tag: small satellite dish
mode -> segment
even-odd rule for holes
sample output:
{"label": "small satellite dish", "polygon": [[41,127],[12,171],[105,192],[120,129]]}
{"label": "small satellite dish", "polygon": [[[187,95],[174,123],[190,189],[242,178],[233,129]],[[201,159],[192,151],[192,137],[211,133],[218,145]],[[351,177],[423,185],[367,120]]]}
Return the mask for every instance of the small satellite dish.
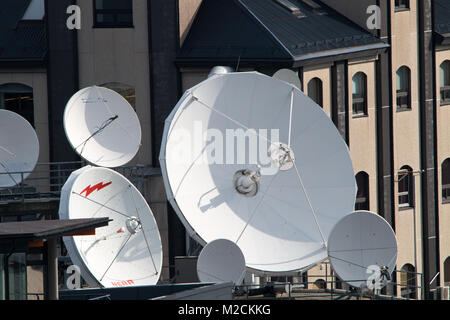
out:
{"label": "small satellite dish", "polygon": [[326,242],[333,225],[354,208],[356,188],[352,164],[347,146],[327,114],[313,101],[291,84],[254,72],[243,72],[226,74],[208,79],[187,91],[166,120],[160,155],[160,163],[168,199],[191,236],[203,246],[216,239],[227,239],[237,244],[243,252],[249,272],[260,274],[289,273],[309,268],[327,257]]}
{"label": "small satellite dish", "polygon": [[35,130],[27,120],[18,114],[14,112],[2,109],[0,112],[0,187],[7,188],[12,187],[21,183],[31,174],[38,160],[39,154],[39,141]]}
{"label": "small satellite dish", "polygon": [[390,225],[380,216],[374,213],[367,211],[355,211],[341,219],[334,227],[329,236],[328,243],[328,254],[330,262],[334,270],[341,279],[351,285],[356,287],[367,286],[371,288],[381,289],[386,283],[395,268],[397,256],[397,242],[395,234]]}
{"label": "small satellite dish", "polygon": [[91,287],[115,287],[139,285],[153,285],[157,283],[160,275],[162,264],[162,244],[156,221],[147,203],[141,194],[130,181],[115,171],[105,168],[87,166],[72,173],[62,189],[59,213],[61,219],[73,219],[103,217],[108,217],[112,220],[107,227],[97,229],[95,236],[63,237],[68,252],[74,264],[80,267],[81,275]]}
{"label": "small satellite dish", "polygon": [[281,69],[274,73],[273,77],[282,81],[284,81],[295,86],[296,87],[301,91],[302,87],[300,79],[297,73],[289,69]]}
{"label": "small satellite dish", "polygon": [[119,94],[112,90],[102,87],[92,86],[83,89],[74,94],[67,103],[64,113],[64,127],[67,138],[74,149],[81,157],[93,164],[105,167],[117,167],[125,164],[132,160],[138,151],[141,143],[141,129],[138,117],[130,104]]}
{"label": "small satellite dish", "polygon": [[208,78],[216,75],[221,75],[230,73],[234,72],[233,68],[226,66],[216,66],[212,68],[208,76]]}
{"label": "small satellite dish", "polygon": [[240,285],[244,278],[246,270],[245,258],[239,247],[232,241],[224,239],[217,239],[207,244],[201,251],[197,261],[197,273],[200,281],[217,283],[222,282],[232,282],[236,285]]}

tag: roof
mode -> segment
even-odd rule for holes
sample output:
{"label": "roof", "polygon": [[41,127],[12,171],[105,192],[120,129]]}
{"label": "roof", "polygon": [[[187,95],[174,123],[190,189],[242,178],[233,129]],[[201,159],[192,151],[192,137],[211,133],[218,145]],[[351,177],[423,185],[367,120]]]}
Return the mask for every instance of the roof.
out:
{"label": "roof", "polygon": [[450,2],[447,0],[434,0],[434,23],[435,33],[437,33],[439,38],[441,42],[446,39],[450,38]]}
{"label": "roof", "polygon": [[99,227],[106,226],[110,220],[110,219],[106,217],[104,218],[78,219],[64,220],[38,220],[14,222],[6,222],[0,223],[0,242],[11,241],[17,239],[25,240],[29,241],[42,239],[50,237],[67,235]]}
{"label": "roof", "polygon": [[297,61],[340,54],[348,52],[385,48],[389,45],[319,1],[315,0],[321,9],[314,9],[301,0],[288,0],[300,9],[303,16],[299,17],[273,0],[204,0],[201,5],[187,37],[181,48],[177,61],[181,62],[205,59],[227,60],[234,61],[240,60],[267,61]]}
{"label": "roof", "polygon": [[2,5],[0,8],[0,62],[15,62],[19,61],[30,62],[40,62],[44,61],[47,52],[46,43],[46,39],[45,24],[44,20],[21,20],[31,0],[2,0]]}

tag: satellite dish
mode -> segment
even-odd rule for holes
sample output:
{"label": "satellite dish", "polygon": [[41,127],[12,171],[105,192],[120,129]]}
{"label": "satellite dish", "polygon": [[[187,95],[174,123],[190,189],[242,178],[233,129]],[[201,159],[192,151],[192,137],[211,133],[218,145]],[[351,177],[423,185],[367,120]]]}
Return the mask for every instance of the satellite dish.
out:
{"label": "satellite dish", "polygon": [[200,281],[217,283],[224,282],[232,282],[238,286],[243,280],[245,275],[246,269],[245,259],[243,254],[239,247],[232,241],[224,239],[217,239],[207,244],[201,251],[197,261],[197,273]]}
{"label": "satellite dish", "polygon": [[382,274],[385,273],[385,280],[389,279],[396,265],[397,253],[397,242],[395,234],[390,225],[380,216],[374,213],[367,211],[356,211],[342,218],[334,227],[329,236],[328,243],[328,254],[330,262],[334,270],[341,279],[351,285],[356,287],[367,286],[372,289],[380,289],[387,283],[382,278]]}
{"label": "satellite dish", "polygon": [[66,135],[71,145],[78,154],[86,160],[95,165],[106,167],[117,167],[125,164],[132,160],[138,151],[141,143],[141,129],[138,117],[130,104],[119,94],[112,90],[103,87],[94,86],[83,89],[74,94],[67,103],[64,113],[64,127]]}
{"label": "satellite dish", "polygon": [[300,79],[297,73],[289,69],[281,69],[274,73],[273,77],[275,78],[293,85],[300,90],[301,90],[302,87]]}
{"label": "satellite dish", "polygon": [[0,112],[0,187],[6,188],[15,186],[23,182],[32,172],[38,160],[39,154],[39,141],[35,130],[27,120],[18,114],[14,112],[2,109]]}
{"label": "satellite dish", "polygon": [[226,66],[216,66],[212,68],[208,76],[208,78],[213,76],[216,75],[221,75],[230,73],[234,72],[233,68]]}
{"label": "satellite dish", "polygon": [[[326,241],[333,225],[354,208],[356,189],[353,169],[348,149],[335,126],[323,110],[294,86],[270,77],[254,72],[242,72],[212,77],[187,91],[166,120],[160,156],[160,164],[168,198],[190,235],[202,245],[217,239],[227,239],[239,245],[244,255],[249,271],[259,274],[295,272],[306,269],[327,258]],[[235,142],[244,136],[244,145]],[[255,152],[255,140],[258,145]]]}
{"label": "satellite dish", "polygon": [[88,284],[92,287],[102,286],[107,287],[142,285],[153,285],[157,283],[160,275],[162,264],[162,249],[161,240],[156,221],[146,201],[133,184],[120,174],[108,168],[86,166],[72,173],[62,189],[59,213],[61,219],[73,219],[103,217],[108,217],[112,220],[107,227],[97,229],[95,236],[64,237],[63,239],[69,254],[74,264],[80,267],[81,274]]}

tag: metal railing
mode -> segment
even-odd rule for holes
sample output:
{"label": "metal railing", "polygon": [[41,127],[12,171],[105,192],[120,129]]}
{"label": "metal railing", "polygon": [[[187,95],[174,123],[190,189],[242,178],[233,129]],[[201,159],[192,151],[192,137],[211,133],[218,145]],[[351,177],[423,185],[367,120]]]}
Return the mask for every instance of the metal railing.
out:
{"label": "metal railing", "polygon": [[[77,162],[62,162],[38,163],[32,172],[0,172],[0,176],[4,175],[20,177],[17,181],[17,185],[7,188],[0,189],[0,203],[22,202],[31,201],[29,202],[44,201],[55,201],[59,200],[62,187],[72,172],[88,164],[82,160]],[[142,193],[146,190],[146,178],[148,177],[149,167],[141,165],[124,166],[113,169],[120,173],[130,180]]]}
{"label": "metal railing", "polygon": [[[234,299],[262,300],[267,299],[308,300],[414,300],[425,299],[423,287],[424,279],[421,273],[412,272],[401,270],[395,270],[396,279],[401,279],[403,274],[410,281],[413,277],[417,284],[406,283],[402,281],[391,281],[381,290],[376,289],[371,290],[366,286],[367,280],[350,280],[347,282],[360,283],[364,283],[361,288],[349,286],[339,280],[335,276],[321,274],[321,275],[308,274],[307,281],[297,282],[267,282],[259,284],[246,284],[234,287]],[[388,294],[383,292],[397,292],[397,294]]]}

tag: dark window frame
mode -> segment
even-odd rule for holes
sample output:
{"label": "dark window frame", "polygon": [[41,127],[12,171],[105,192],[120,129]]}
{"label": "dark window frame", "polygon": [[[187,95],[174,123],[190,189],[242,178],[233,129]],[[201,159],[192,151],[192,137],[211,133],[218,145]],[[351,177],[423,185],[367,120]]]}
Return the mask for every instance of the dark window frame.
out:
{"label": "dark window frame", "polygon": [[355,204],[355,211],[358,210],[364,210],[369,211],[370,209],[370,197],[369,180],[369,176],[366,172],[362,171],[356,174],[355,179],[356,180],[358,189],[357,192]]}
{"label": "dark window frame", "polygon": [[400,210],[406,209],[410,209],[415,207],[415,196],[414,189],[415,191],[414,176],[412,169],[406,165],[400,169],[400,171],[397,176],[398,176],[398,206]]}
{"label": "dark window frame", "polygon": [[405,89],[396,90],[396,98],[397,112],[405,111],[409,111],[412,110],[411,95],[411,72],[410,70],[407,66],[403,66],[397,69],[396,76],[397,77],[398,72],[403,69],[406,70],[406,79],[402,79],[407,82],[407,88]]}
{"label": "dark window frame", "polygon": [[358,76],[361,76],[363,81],[363,92],[360,94],[353,94],[352,92],[352,112],[353,118],[364,117],[368,116],[367,90],[367,77],[365,73],[363,72],[358,72],[353,76],[352,81],[352,87],[353,85],[353,79]]}
{"label": "dark window frame", "polygon": [[395,10],[396,12],[405,11],[409,11],[410,9],[410,1],[408,0],[395,0]]}
{"label": "dark window frame", "polygon": [[[444,76],[446,80],[444,80],[444,85],[440,84],[440,104],[441,106],[450,105],[450,60],[446,60],[441,63],[441,64],[439,68],[439,72],[440,72],[444,69],[446,73]],[[446,68],[443,68],[444,63],[446,66]]]}
{"label": "dark window frame", "polygon": [[[133,10],[132,8],[133,0],[120,0],[123,1],[129,1],[131,5],[131,9],[98,9],[96,4],[97,0],[92,0],[93,6],[93,27],[96,28],[134,28]],[[98,21],[98,14],[112,15],[113,18],[113,22],[102,22]],[[131,14],[131,22],[122,22],[118,21],[118,16],[121,14]]]}
{"label": "dark window frame", "polygon": [[441,169],[441,181],[442,187],[441,185],[442,199],[442,204],[445,204],[450,203],[450,158],[448,158],[442,162]]}
{"label": "dark window frame", "polygon": [[[307,86],[308,90],[307,95],[321,107],[323,108],[323,83],[321,79],[317,77],[315,77],[308,82]],[[312,83],[316,83],[314,95],[314,97],[310,95],[313,93],[310,93],[310,84],[314,84]]]}
{"label": "dark window frame", "polygon": [[[25,84],[21,83],[16,83],[13,82],[0,85],[0,109],[5,109],[16,113],[20,115],[28,121],[31,125],[31,126],[35,127],[35,121],[34,98],[34,92],[33,88]],[[12,90],[12,92],[6,92],[1,90],[9,85],[18,85],[22,87],[23,91]]]}

